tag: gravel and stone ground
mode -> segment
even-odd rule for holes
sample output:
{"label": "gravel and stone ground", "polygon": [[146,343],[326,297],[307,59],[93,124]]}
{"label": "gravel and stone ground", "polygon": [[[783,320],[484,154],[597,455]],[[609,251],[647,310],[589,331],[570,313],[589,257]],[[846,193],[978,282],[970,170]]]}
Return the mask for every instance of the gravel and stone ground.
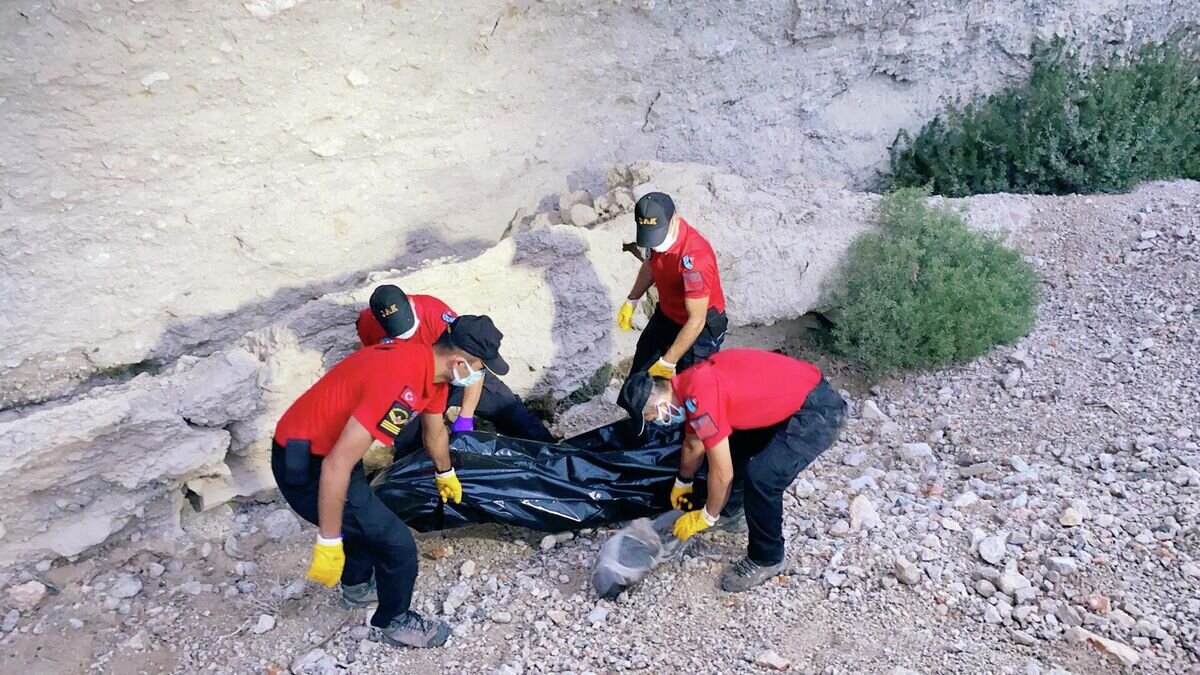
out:
{"label": "gravel and stone ground", "polygon": [[[416,651],[389,648],[365,626],[367,612],[341,610],[333,592],[301,582],[313,534],[278,503],[244,503],[188,517],[187,545],[166,555],[145,541],[130,541],[73,564],[42,564],[6,581],[0,620],[0,671],[25,673],[144,672],[281,673],[453,673],[770,672],[776,667],[806,673],[1200,673],[1200,548],[1195,520],[1200,506],[1200,215],[1200,183],[1146,185],[1130,197],[1068,197],[1053,209],[1046,198],[1015,197],[1035,212],[1019,243],[1042,275],[1044,295],[1036,327],[1028,338],[961,367],[893,378],[867,388],[845,367],[814,355],[848,394],[854,414],[842,439],[791,487],[785,507],[790,560],[785,574],[751,592],[733,596],[717,590],[716,575],[743,550],[745,535],[705,534],[682,563],[666,565],[614,602],[597,600],[587,577],[606,530],[547,539],[532,532],[486,526],[421,537],[422,566],[415,606],[452,622],[455,634],[443,649]],[[567,426],[604,421],[602,399],[568,415]],[[810,356],[799,336],[787,350]]]}

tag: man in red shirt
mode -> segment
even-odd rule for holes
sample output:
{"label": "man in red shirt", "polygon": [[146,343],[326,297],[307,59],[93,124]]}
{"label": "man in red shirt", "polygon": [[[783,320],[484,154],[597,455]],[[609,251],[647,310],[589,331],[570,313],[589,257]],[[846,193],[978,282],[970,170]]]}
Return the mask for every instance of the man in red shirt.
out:
{"label": "man in red shirt", "polygon": [[716,257],[709,242],[676,213],[672,199],[662,192],[650,192],[636,202],[637,245],[650,249],[649,259],[643,263],[628,297],[618,312],[617,323],[622,330],[631,330],[635,305],[652,285],[658,289],[659,304],[638,341],[630,372],[649,371],[651,376],[668,378],[720,350],[727,327],[725,304]]}
{"label": "man in red shirt", "polygon": [[[408,295],[395,285],[380,285],[372,294],[369,306],[360,313],[355,325],[362,344],[367,347],[388,340],[433,345],[458,315],[439,298],[427,295]],[[554,438],[542,423],[495,373],[488,372],[484,378],[470,387],[452,390],[447,406],[460,406],[460,412],[452,427],[451,432],[473,431],[476,415],[494,424],[500,433],[507,436],[545,442],[554,442]],[[414,426],[395,443],[398,449],[403,450],[416,445],[420,427]]]}
{"label": "man in red shirt", "polygon": [[409,608],[418,567],[415,543],[407,526],[376,497],[366,481],[361,460],[373,440],[389,443],[420,416],[424,443],[437,471],[434,478],[442,500],[462,501],[463,490],[450,461],[447,430],[441,421],[450,387],[467,387],[480,379],[486,369],[504,375],[509,367],[498,353],[502,335],[487,316],[461,316],[434,345],[387,343],[358,350],[332,368],[286,411],[277,426],[273,440],[272,470],[284,499],[302,517],[320,528],[307,578],[331,587],[341,579],[343,606],[379,605],[371,621],[391,644],[425,647],[442,645],[450,634],[446,623],[428,620]]}
{"label": "man in red shirt", "polygon": [[[715,355],[669,380],[638,373],[631,375],[620,392],[619,403],[636,419],[668,427],[686,422],[679,472],[671,496],[671,507],[686,510],[673,527],[677,537],[684,540],[716,524],[724,508],[728,512],[742,499],[749,533],[748,555],[722,573],[721,587],[728,592],[746,591],[781,572],[785,555],[782,530],[783,494],[801,471],[835,442],[844,422],[846,403],[814,366],[777,353],[746,349],[732,349]],[[707,496],[703,509],[691,510],[692,480],[707,458]]]}

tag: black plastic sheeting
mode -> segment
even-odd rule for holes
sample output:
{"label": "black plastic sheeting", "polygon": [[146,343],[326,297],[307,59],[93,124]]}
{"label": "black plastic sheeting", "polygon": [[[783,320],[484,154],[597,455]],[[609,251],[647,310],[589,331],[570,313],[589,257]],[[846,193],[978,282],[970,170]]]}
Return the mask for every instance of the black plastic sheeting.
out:
{"label": "black plastic sheeting", "polygon": [[388,507],[417,531],[427,532],[480,523],[512,525],[550,533],[593,527],[659,514],[669,509],[668,496],[679,465],[681,432],[648,427],[645,436],[640,439],[627,421],[591,431],[556,445],[510,438],[479,432],[455,435],[450,442],[451,459],[463,488],[462,504],[442,503],[435,487],[433,465],[423,448],[399,458],[372,481],[376,493]]}

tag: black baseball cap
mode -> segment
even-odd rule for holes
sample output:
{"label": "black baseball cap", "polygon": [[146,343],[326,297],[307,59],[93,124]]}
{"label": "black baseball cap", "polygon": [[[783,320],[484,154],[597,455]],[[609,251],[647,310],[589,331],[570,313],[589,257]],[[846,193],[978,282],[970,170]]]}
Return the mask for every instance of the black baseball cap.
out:
{"label": "black baseball cap", "polygon": [[373,314],[388,336],[393,338],[403,335],[413,328],[416,322],[412,307],[406,294],[397,286],[388,284],[377,287],[372,294],[369,303]]}
{"label": "black baseball cap", "polygon": [[675,206],[670,196],[660,192],[650,192],[641,197],[637,202],[634,211],[635,221],[637,225],[637,237],[636,242],[638,246],[650,248],[660,245],[667,237],[671,220],[675,212]]}
{"label": "black baseball cap", "polygon": [[491,318],[485,315],[461,315],[447,326],[446,333],[451,345],[483,361],[485,366],[496,375],[504,376],[509,372],[509,366],[498,352],[503,335],[496,327]]}
{"label": "black baseball cap", "polygon": [[640,423],[644,431],[644,421],[643,412],[652,391],[653,379],[645,370],[631,374],[624,383],[618,396],[617,402],[619,406],[626,410],[634,421]]}

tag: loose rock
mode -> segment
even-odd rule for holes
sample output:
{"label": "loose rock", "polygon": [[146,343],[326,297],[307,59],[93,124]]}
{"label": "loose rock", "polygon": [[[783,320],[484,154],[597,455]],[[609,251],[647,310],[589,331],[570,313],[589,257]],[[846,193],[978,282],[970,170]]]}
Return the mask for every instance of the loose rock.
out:
{"label": "loose rock", "polygon": [[276,620],[274,616],[267,614],[261,614],[255,625],[251,630],[254,634],[263,634],[273,629],[276,624]]}
{"label": "loose rock", "polygon": [[121,574],[117,578],[108,592],[111,597],[123,599],[132,598],[142,591],[143,585],[141,581],[135,576],[131,574]]}
{"label": "loose rock", "polygon": [[1005,537],[1001,536],[989,536],[980,541],[978,551],[981,558],[987,562],[993,564],[1000,564],[1006,558],[1006,552]]}
{"label": "loose rock", "polygon": [[9,604],[16,609],[22,611],[28,611],[33,609],[47,596],[47,587],[39,581],[29,581],[29,582],[8,588],[7,595]]}
{"label": "loose rock", "polygon": [[1075,527],[1081,525],[1083,521],[1082,515],[1075,507],[1067,507],[1060,513],[1059,520],[1060,524],[1066,527]]}
{"label": "loose rock", "polygon": [[903,556],[897,556],[894,561],[893,571],[898,580],[907,585],[914,585],[920,582],[922,573],[919,567]]}
{"label": "loose rock", "polygon": [[876,528],[880,525],[880,518],[872,501],[864,495],[858,495],[853,500],[850,506],[850,531],[857,531]]}
{"label": "loose rock", "polygon": [[783,672],[789,670],[791,666],[790,660],[784,658],[772,650],[760,652],[754,659],[754,664],[761,667]]}
{"label": "loose rock", "polygon": [[1066,631],[1066,639],[1073,643],[1087,643],[1102,653],[1124,666],[1130,667],[1135,666],[1139,663],[1141,657],[1137,650],[1117,641],[1105,638],[1080,627],[1072,627]]}
{"label": "loose rock", "polygon": [[280,541],[300,533],[301,527],[299,520],[290,509],[278,509],[267,516],[264,521],[263,527],[268,537],[274,541]]}

